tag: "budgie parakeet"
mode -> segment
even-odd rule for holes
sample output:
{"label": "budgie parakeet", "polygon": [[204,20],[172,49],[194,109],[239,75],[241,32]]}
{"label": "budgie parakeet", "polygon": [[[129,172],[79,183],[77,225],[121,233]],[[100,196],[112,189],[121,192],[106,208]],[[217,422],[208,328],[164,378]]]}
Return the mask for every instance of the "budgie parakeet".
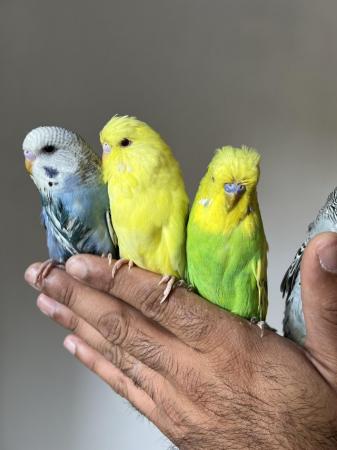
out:
{"label": "budgie parakeet", "polygon": [[256,320],[262,323],[265,319],[268,305],[267,292],[267,255],[268,247],[259,208],[256,189],[259,177],[259,166],[260,156],[255,150],[244,147],[238,148],[228,146],[218,149],[209,165],[206,173],[201,182],[192,207],[187,228],[187,281],[192,284],[203,297],[225,309],[244,318]]}
{"label": "budgie parakeet", "polygon": [[128,261],[138,266],[163,275],[162,282],[167,283],[162,300],[167,298],[176,278],[184,277],[186,257],[185,253],[186,231],[186,221],[188,210],[188,199],[179,165],[168,146],[157,132],[144,122],[128,116],[114,116],[104,127],[100,133],[103,155],[102,161],[104,181],[108,183],[108,189],[112,219],[117,237],[121,259],[114,265],[113,276],[121,265]]}
{"label": "budgie parakeet", "polygon": [[326,202],[319,212],[315,220],[308,226],[307,235],[305,240],[297,252],[292,263],[286,273],[281,284],[281,292],[286,298],[286,304],[283,325],[284,336],[294,341],[300,345],[303,345],[306,337],[306,328],[302,309],[301,292],[300,265],[304,251],[311,239],[320,233],[330,231],[337,232],[337,186],[329,195]]}
{"label": "budgie parakeet", "polygon": [[84,140],[78,134],[62,128],[51,126],[46,126],[34,129],[28,133],[23,142],[23,149],[26,167],[39,191],[42,204],[41,218],[47,234],[47,244],[51,260],[43,264],[38,277],[45,276],[54,264],[62,264],[71,256],[78,253],[109,254],[116,256],[116,248],[113,242],[113,231],[110,220],[109,204],[107,190],[103,182],[100,161],[98,157]]}

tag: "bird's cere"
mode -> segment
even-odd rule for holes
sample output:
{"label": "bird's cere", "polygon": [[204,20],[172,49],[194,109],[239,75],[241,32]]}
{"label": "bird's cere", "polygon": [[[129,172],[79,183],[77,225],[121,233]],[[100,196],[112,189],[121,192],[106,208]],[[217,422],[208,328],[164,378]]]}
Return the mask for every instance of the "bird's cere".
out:
{"label": "bird's cere", "polygon": [[105,143],[102,144],[103,153],[109,153],[111,152],[111,148],[109,144]]}
{"label": "bird's cere", "polygon": [[36,158],[35,154],[31,151],[27,149],[23,151],[25,152],[24,153],[25,159],[26,159],[30,161],[32,161],[36,159]]}

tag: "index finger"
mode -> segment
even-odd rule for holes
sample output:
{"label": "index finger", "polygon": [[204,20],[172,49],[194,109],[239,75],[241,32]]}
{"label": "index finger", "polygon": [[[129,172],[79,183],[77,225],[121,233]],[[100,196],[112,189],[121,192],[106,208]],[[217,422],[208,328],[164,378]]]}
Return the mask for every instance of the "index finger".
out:
{"label": "index finger", "polygon": [[238,327],[238,321],[244,322],[203,299],[199,296],[182,288],[175,288],[165,302],[160,303],[163,293],[163,286],[159,284],[161,276],[134,266],[130,271],[127,266],[121,267],[113,279],[111,273],[111,267],[106,259],[91,255],[77,255],[70,258],[65,265],[68,273],[95,288],[101,290],[121,299],[140,311],[147,317],[157,322],[174,334],[181,340],[191,346],[201,349],[205,344],[208,351],[207,345],[216,332],[220,327],[222,335],[228,335],[228,341],[236,342],[237,336],[235,330],[242,332],[242,326]]}

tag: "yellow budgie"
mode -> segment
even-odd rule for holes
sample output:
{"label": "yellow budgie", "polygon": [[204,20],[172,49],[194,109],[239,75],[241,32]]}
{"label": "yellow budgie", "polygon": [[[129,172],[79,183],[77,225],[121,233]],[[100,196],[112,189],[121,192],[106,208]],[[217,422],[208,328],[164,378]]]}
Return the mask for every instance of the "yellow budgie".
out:
{"label": "yellow budgie", "polygon": [[107,182],[110,202],[112,220],[117,237],[121,259],[114,264],[113,276],[122,264],[129,262],[129,268],[134,263],[138,266],[164,275],[161,281],[167,283],[162,300],[166,299],[171,290],[176,278],[181,279],[184,275],[186,259],[185,251],[188,199],[179,165],[168,146],[156,131],[147,124],[129,116],[114,116],[104,127],[100,134],[100,138],[103,150],[102,164],[104,181]]}

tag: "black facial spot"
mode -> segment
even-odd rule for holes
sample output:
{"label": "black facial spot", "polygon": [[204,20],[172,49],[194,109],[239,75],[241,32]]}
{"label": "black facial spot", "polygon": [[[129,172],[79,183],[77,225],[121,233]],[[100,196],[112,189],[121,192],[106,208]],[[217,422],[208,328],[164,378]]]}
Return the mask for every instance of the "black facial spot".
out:
{"label": "black facial spot", "polygon": [[53,185],[53,183],[52,182],[48,182],[48,184],[51,188]]}
{"label": "black facial spot", "polygon": [[42,152],[45,153],[51,153],[55,152],[56,148],[54,145],[47,145],[43,147],[42,148]]}
{"label": "black facial spot", "polygon": [[60,172],[56,169],[52,167],[46,166],[43,167],[43,168],[45,171],[46,175],[50,178],[55,178],[59,173]]}
{"label": "black facial spot", "polygon": [[213,175],[212,178],[212,182],[215,182],[215,179]]}
{"label": "black facial spot", "polygon": [[120,143],[120,144],[122,147],[126,147],[130,145],[131,143],[131,142],[128,138],[124,138]]}

